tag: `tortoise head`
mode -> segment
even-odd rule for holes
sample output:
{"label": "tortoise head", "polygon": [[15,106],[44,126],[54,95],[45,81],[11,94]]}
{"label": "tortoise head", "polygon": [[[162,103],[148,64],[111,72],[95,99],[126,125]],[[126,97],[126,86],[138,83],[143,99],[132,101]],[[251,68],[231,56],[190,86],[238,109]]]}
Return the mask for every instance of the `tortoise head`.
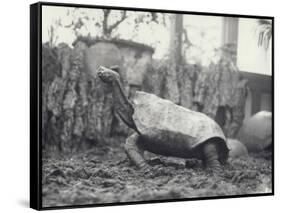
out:
{"label": "tortoise head", "polygon": [[119,71],[119,67],[117,66],[113,66],[109,68],[103,67],[105,66],[100,66],[97,71],[97,74],[100,79],[104,82],[110,84],[111,84],[115,81],[116,81],[120,80],[120,76],[118,72]]}

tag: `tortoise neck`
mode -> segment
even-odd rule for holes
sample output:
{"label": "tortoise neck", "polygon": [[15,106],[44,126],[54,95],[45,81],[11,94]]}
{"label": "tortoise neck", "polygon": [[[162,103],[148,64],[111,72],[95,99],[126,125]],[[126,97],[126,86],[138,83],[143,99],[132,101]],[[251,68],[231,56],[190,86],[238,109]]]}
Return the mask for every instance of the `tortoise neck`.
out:
{"label": "tortoise neck", "polygon": [[119,79],[116,80],[112,82],[114,83],[112,84],[113,88],[113,95],[114,105],[114,109],[123,121],[126,124],[131,128],[136,129],[132,116],[133,116],[134,110],[133,106],[130,102],[126,96],[122,87]]}

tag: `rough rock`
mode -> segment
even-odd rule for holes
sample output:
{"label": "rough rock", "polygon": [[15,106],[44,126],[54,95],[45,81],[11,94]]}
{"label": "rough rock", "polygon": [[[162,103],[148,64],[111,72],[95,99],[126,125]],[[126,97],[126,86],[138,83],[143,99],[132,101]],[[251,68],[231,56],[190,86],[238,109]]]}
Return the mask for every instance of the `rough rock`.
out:
{"label": "rough rock", "polygon": [[272,113],[270,112],[264,111],[260,111],[248,119],[244,121],[243,125],[239,131],[238,136],[237,138],[246,146],[249,152],[254,152],[261,151],[270,146],[272,142]]}
{"label": "rough rock", "polygon": [[230,151],[229,152],[229,157],[236,158],[246,156],[248,156],[248,151],[245,145],[239,141],[235,139],[227,138],[227,147],[228,147]]}
{"label": "rough rock", "polygon": [[[82,42],[77,42],[73,49],[64,44],[58,45],[58,48],[52,48],[43,44],[43,57],[42,55],[43,67],[42,71],[43,77],[43,87],[42,96],[43,102],[42,106],[43,124],[43,143],[44,147],[65,152],[71,152],[83,148],[89,144],[100,141],[105,136],[109,136],[111,129],[113,115],[111,94],[103,83],[98,80],[92,75],[88,75],[86,68],[88,65],[85,61],[85,52],[89,48]],[[95,56],[90,59],[96,61]],[[50,155],[52,152],[48,152]]]}
{"label": "rough rock", "polygon": [[232,61],[226,60],[221,60],[216,64],[210,64],[208,68],[203,69],[199,74],[196,83],[194,91],[194,103],[196,103],[198,107],[198,111],[200,111],[206,114],[218,122],[227,137],[235,137],[239,129],[242,124],[244,117],[245,102],[247,95],[247,80],[243,78],[237,67]]}

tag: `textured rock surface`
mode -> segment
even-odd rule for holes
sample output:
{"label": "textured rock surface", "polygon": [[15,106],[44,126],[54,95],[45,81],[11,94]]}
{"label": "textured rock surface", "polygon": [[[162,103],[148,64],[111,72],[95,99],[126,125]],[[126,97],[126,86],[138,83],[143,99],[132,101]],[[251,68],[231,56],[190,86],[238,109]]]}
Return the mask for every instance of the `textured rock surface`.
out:
{"label": "textured rock surface", "polygon": [[222,128],[227,137],[235,137],[239,129],[242,124],[244,118],[244,114],[245,104],[247,93],[247,80],[242,78],[237,67],[232,63],[228,61],[221,60],[218,64],[211,64],[208,69],[203,71],[199,73],[195,88],[194,102],[199,106],[198,110],[201,111],[217,121]]}
{"label": "textured rock surface", "polygon": [[238,135],[238,139],[243,143],[244,143],[250,152],[260,151],[266,148],[271,145],[272,141],[272,112],[262,111],[257,113],[245,121],[239,131]]}
{"label": "textured rock surface", "polygon": [[[43,103],[43,144],[50,148],[58,149],[61,151],[70,152],[84,147],[90,144],[98,141],[102,141],[104,137],[110,135],[113,116],[112,103],[112,98],[111,93],[108,88],[93,75],[89,75],[85,65],[85,51],[87,47],[83,42],[77,42],[73,49],[63,44],[59,45],[57,49],[53,49],[47,46],[43,46],[43,89],[42,93]],[[90,60],[95,61],[93,54]]]}
{"label": "textured rock surface", "polygon": [[[47,143],[50,143],[55,144],[56,142],[55,137],[56,135],[54,131],[52,131],[53,127],[51,124],[50,113],[48,113],[48,107],[49,101],[48,92],[52,82],[54,81],[58,81],[57,85],[61,85],[58,87],[61,88],[63,83],[60,77],[61,75],[61,69],[59,61],[57,59],[58,56],[56,51],[55,50],[43,45],[42,50],[42,143],[44,148]],[[59,103],[53,103],[53,112],[54,116],[59,115],[60,111]],[[59,92],[57,92],[58,96],[60,96]]]}
{"label": "textured rock surface", "polygon": [[186,65],[180,67],[178,73],[178,83],[180,95],[180,105],[190,109],[196,109],[194,105],[194,95],[196,82],[198,75],[202,69],[203,68],[199,65]]}
{"label": "textured rock surface", "polygon": [[229,157],[236,158],[242,157],[244,156],[248,156],[248,151],[245,145],[239,141],[235,139],[233,139],[227,138],[227,147],[228,147],[230,151],[229,152]]}

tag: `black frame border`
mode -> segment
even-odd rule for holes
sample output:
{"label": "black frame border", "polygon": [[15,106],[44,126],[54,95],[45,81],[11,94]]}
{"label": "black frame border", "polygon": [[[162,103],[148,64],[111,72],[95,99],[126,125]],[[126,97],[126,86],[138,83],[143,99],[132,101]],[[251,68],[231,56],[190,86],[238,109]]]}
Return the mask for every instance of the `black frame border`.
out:
{"label": "black frame border", "polygon": [[[47,2],[40,2],[30,5],[30,208],[38,210],[70,209],[77,208],[100,207],[125,205],[144,204],[175,202],[189,201],[208,200],[234,198],[256,197],[263,196],[271,196],[275,194],[274,175],[274,160],[275,162],[274,151],[274,103],[274,16],[245,15],[241,14],[230,14],[207,12],[181,11],[177,10],[157,9],[139,8],[127,7],[80,4]],[[272,192],[268,193],[262,193],[238,195],[215,196],[211,197],[200,197],[176,199],[155,200],[113,203],[92,204],[80,205],[69,205],[63,206],[43,207],[42,204],[42,125],[42,74],[41,70],[42,58],[42,6],[76,7],[82,8],[103,9],[122,10],[146,12],[155,12],[181,14],[198,15],[242,18],[263,19],[270,19],[272,22],[272,89],[271,93],[272,95],[272,134],[273,138],[272,149]]]}

